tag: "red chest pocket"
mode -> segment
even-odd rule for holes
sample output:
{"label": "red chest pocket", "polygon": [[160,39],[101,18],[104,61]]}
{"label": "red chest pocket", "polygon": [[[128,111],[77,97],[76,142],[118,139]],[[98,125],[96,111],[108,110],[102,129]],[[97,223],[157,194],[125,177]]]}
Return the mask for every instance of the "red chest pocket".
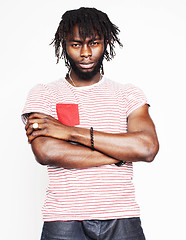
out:
{"label": "red chest pocket", "polygon": [[79,113],[78,104],[63,104],[59,103],[61,104],[56,104],[56,108],[58,119],[61,122],[66,125],[71,126],[79,125],[80,124],[79,117]]}

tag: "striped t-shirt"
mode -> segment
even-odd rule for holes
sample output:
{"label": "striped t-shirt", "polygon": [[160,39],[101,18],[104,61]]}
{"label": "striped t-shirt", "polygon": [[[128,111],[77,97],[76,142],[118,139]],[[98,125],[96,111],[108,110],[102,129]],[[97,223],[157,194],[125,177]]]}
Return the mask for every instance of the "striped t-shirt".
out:
{"label": "striped t-shirt", "polygon": [[[42,210],[44,221],[55,221],[59,220],[64,221],[70,220],[111,219],[119,218],[140,217],[139,207],[135,199],[135,190],[133,184],[133,168],[132,163],[128,163],[118,168],[115,164],[83,169],[65,169],[61,167],[48,166],[49,183],[46,194],[46,199]],[[40,84],[34,87],[29,94],[24,108],[22,117],[25,122],[28,113],[35,112],[39,112],[47,114],[61,120],[64,124],[75,125],[78,127],[88,128],[92,127],[96,130],[111,133],[127,133],[127,118],[133,111],[147,103],[144,93],[138,88],[132,85],[124,85],[110,80],[104,77],[101,81],[93,85],[84,87],[75,87],[68,83],[64,78],[46,85]]]}

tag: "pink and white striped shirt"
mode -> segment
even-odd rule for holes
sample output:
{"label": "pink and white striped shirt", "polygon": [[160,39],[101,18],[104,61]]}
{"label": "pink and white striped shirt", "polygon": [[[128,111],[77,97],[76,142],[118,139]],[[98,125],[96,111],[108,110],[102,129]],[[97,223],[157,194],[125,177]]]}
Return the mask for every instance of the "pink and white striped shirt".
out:
{"label": "pink and white striped shirt", "polygon": [[[115,164],[83,169],[65,169],[61,167],[48,166],[49,183],[46,194],[46,199],[42,210],[44,221],[55,221],[59,220],[64,221],[70,220],[111,219],[119,218],[140,217],[139,207],[135,199],[135,190],[133,184],[133,168],[132,163],[128,163],[118,168]],[[88,128],[92,127],[96,130],[111,133],[127,133],[127,117],[134,111],[148,102],[143,92],[138,88],[132,85],[124,85],[110,80],[104,77],[101,81],[93,85],[84,87],[74,87],[64,79],[59,80],[46,85],[40,84],[34,87],[29,94],[23,112],[22,118],[24,122],[26,121],[27,113],[36,112],[41,112],[52,116],[57,119],[64,120],[64,124],[75,125],[78,127]]]}

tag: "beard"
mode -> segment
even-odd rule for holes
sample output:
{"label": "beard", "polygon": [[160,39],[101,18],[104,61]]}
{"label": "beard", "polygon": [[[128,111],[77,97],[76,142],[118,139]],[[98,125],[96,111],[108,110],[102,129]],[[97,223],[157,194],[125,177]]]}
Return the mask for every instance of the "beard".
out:
{"label": "beard", "polygon": [[90,80],[92,78],[99,72],[102,67],[103,62],[104,54],[103,54],[98,61],[98,62],[95,67],[94,67],[92,71],[88,72],[84,72],[79,69],[76,64],[74,60],[68,55],[66,57],[69,62],[72,69],[80,79],[86,80]]}

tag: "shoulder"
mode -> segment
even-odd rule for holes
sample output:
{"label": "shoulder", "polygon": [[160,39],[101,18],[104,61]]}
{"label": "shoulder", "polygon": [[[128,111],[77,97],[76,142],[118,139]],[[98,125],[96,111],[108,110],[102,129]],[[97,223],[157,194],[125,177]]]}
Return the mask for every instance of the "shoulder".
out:
{"label": "shoulder", "polygon": [[62,87],[64,84],[64,79],[60,79],[52,82],[46,83],[39,83],[32,87],[30,91],[29,90],[29,95],[32,94],[44,94],[44,93],[49,95],[50,94],[54,93],[55,92],[60,88],[58,87]]}
{"label": "shoulder", "polygon": [[144,93],[143,92],[140,87],[133,85],[135,84],[127,83],[123,83],[116,81],[114,81],[108,78],[105,78],[105,84],[106,84],[110,87],[115,90],[121,91],[126,94],[131,94],[136,92],[140,92]]}
{"label": "shoulder", "polygon": [[128,98],[132,97],[137,98],[141,97],[145,97],[145,95],[142,89],[139,87],[132,84],[126,84],[125,87],[125,92]]}
{"label": "shoulder", "polygon": [[30,113],[37,112],[38,112],[53,116],[51,115],[53,114],[52,105],[53,101],[57,98],[58,90],[63,83],[63,81],[59,80],[46,84],[41,83],[36,85],[29,91],[22,113],[22,117],[24,124],[26,121],[26,120]]}
{"label": "shoulder", "polygon": [[141,107],[146,104],[148,104],[148,101],[143,91],[138,87],[130,83],[123,84],[119,82],[113,81],[107,78],[105,82],[110,90],[111,89],[112,93],[114,93],[124,101],[126,107],[127,117],[133,112]]}

